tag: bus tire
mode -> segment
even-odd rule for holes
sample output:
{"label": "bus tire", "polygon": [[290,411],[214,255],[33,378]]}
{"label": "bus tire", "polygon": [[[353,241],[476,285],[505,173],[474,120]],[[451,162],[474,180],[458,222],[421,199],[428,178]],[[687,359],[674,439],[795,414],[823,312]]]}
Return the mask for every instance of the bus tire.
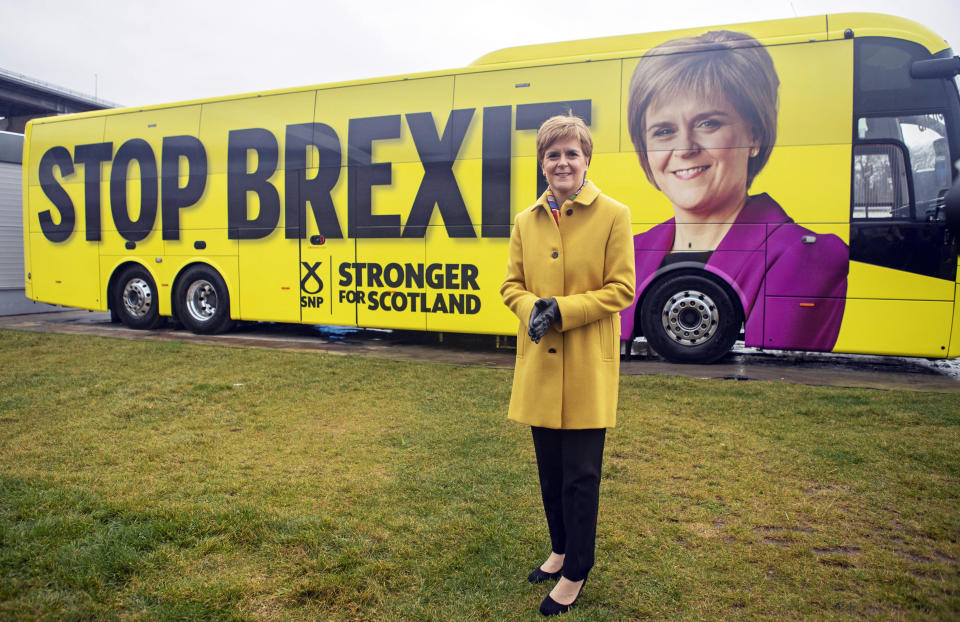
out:
{"label": "bus tire", "polygon": [[111,309],[123,324],[132,329],[149,330],[159,327],[165,319],[159,314],[159,295],[154,279],[144,267],[137,265],[133,265],[122,271],[113,288]]}
{"label": "bus tire", "polygon": [[177,282],[174,293],[174,303],[178,320],[188,329],[197,334],[217,334],[229,330],[234,323],[229,314],[229,293],[224,281],[217,271],[205,265],[196,265],[187,269]]}
{"label": "bus tire", "polygon": [[685,271],[667,277],[655,284],[645,297],[640,312],[640,324],[649,345],[654,351],[669,361],[677,363],[712,363],[724,356],[730,349],[739,335],[742,322],[742,313],[739,305],[727,287],[702,271]]}

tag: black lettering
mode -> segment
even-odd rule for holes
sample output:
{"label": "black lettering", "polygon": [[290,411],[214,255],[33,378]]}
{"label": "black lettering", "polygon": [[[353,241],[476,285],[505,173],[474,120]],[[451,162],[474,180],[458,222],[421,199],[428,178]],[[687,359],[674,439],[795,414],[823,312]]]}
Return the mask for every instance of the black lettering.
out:
{"label": "black lettering", "polygon": [[527,104],[517,105],[516,124],[516,130],[537,130],[545,120],[553,116],[570,114],[581,118],[588,127],[591,123],[591,100],[569,100]]}
{"label": "black lettering", "polygon": [[95,143],[97,144],[77,145],[74,152],[74,162],[84,164],[84,203],[85,225],[85,240],[90,241],[101,241],[101,177],[102,163],[110,161],[113,154],[112,143]]}
{"label": "black lettering", "polygon": [[449,294],[449,304],[448,313],[463,313],[465,307],[464,296],[462,295]]}
{"label": "black lettering", "polygon": [[461,269],[462,267],[461,276],[462,282],[461,289],[468,289],[480,290],[476,280],[479,271],[477,265],[467,264],[462,264]]}
{"label": "black lettering", "polygon": [[482,151],[482,192],[481,215],[481,236],[491,238],[510,238],[510,194],[512,145],[511,125],[512,111],[511,106],[484,107],[483,114]]}
{"label": "black lettering", "polygon": [[438,208],[448,235],[453,238],[470,238],[476,235],[452,169],[456,157],[460,150],[475,109],[465,109],[450,111],[443,136],[439,137],[431,112],[405,115],[425,172],[403,231],[403,238],[424,238],[434,207]]}
{"label": "black lettering", "polygon": [[[285,144],[285,238],[290,239],[306,239],[306,206],[309,201],[319,232],[327,238],[341,239],[343,235],[331,195],[340,175],[341,161],[341,150],[339,138],[330,126],[320,123],[307,123],[287,126]],[[306,179],[307,153],[311,146],[318,150],[318,173],[310,179]]]}
{"label": "black lettering", "polygon": [[44,193],[58,211],[59,215],[59,224],[54,223],[50,210],[44,210],[38,214],[41,230],[45,237],[52,242],[62,242],[69,238],[75,228],[75,210],[72,200],[53,174],[54,167],[59,168],[62,177],[68,177],[74,174],[74,167],[69,151],[60,145],[46,151],[42,157],[39,166],[39,182]]}
{"label": "black lettering", "polygon": [[[204,146],[200,140],[193,136],[183,135],[179,136],[164,137],[162,145],[161,162],[161,223],[163,240],[180,240],[180,210],[196,204],[204,193],[207,177],[207,158]],[[188,178],[185,186],[179,186],[181,158],[186,161]]]}
{"label": "black lettering", "polygon": [[360,262],[351,264],[352,267],[355,268],[355,283],[357,287],[362,286],[364,269],[367,268],[368,264],[363,262]]}
{"label": "black lettering", "polygon": [[458,264],[446,264],[445,271],[444,285],[445,289],[459,289],[458,276]]}
{"label": "black lettering", "polygon": [[[443,289],[443,264],[434,263],[429,265],[426,270],[426,275],[427,285],[432,288],[439,289]],[[437,273],[439,273],[440,277],[436,277]]]}
{"label": "black lettering", "polygon": [[412,292],[408,292],[407,296],[409,300],[410,308],[411,312],[418,312],[418,302],[421,309],[425,306],[424,299],[425,301],[425,294],[421,293]]}
{"label": "black lettering", "polygon": [[406,310],[408,300],[406,296],[401,292],[393,292],[391,296],[391,305],[394,311],[402,311]]}
{"label": "black lettering", "polygon": [[388,287],[398,287],[402,285],[404,281],[404,275],[403,268],[397,263],[390,263],[385,266],[384,273],[384,279]]}
{"label": "black lettering", "polygon": [[[275,173],[278,161],[279,147],[276,138],[268,130],[259,128],[230,131],[228,137],[228,170],[227,181],[228,239],[257,239],[265,237],[273,231],[279,222],[280,204],[278,191],[268,180]],[[259,213],[255,219],[248,220],[248,197],[251,192],[257,195],[259,202]],[[247,173],[249,151],[256,152],[257,166],[255,171]]]}
{"label": "black lettering", "polygon": [[466,294],[466,305],[465,314],[477,314],[481,307],[481,301],[479,297],[475,295],[471,294]]}
{"label": "black lettering", "polygon": [[344,303],[345,299],[348,304],[364,303],[364,292],[353,290],[338,290],[339,302]]}
{"label": "black lettering", "polygon": [[390,185],[392,181],[391,162],[372,163],[372,142],[376,140],[395,139],[401,136],[401,115],[350,119],[348,141],[348,208],[350,213],[348,220],[348,236],[356,238],[399,238],[401,234],[401,218],[399,214],[383,214],[373,215],[372,210],[372,186],[377,185]]}
{"label": "black lettering", "polygon": [[382,266],[377,263],[369,263],[367,266],[367,287],[383,287],[383,283],[381,279]]}
{"label": "black lettering", "polygon": [[421,263],[415,265],[407,263],[404,268],[405,271],[406,287],[411,288],[415,287],[420,288],[424,288],[424,265]]}
{"label": "black lettering", "polygon": [[340,275],[340,280],[338,283],[339,286],[347,286],[351,285],[352,281],[352,276],[350,273],[351,264],[344,262],[339,265],[338,271]]}
{"label": "black lettering", "polygon": [[[134,242],[140,241],[148,236],[156,220],[158,196],[157,163],[151,147],[145,140],[134,138],[123,143],[118,150],[114,159],[110,177],[110,199],[112,216],[118,233],[126,240]],[[134,160],[138,163],[140,174],[140,210],[136,220],[130,220],[126,195],[129,166]]]}
{"label": "black lettering", "polygon": [[436,313],[448,313],[447,308],[445,302],[443,293],[436,293],[434,303],[431,312]]}
{"label": "black lettering", "polygon": [[[587,126],[591,126],[591,100],[573,100],[517,105],[516,130],[537,130],[545,120],[553,116],[570,114],[581,118]],[[538,161],[537,180],[537,198],[548,188]]]}
{"label": "black lettering", "polygon": [[324,298],[321,296],[300,296],[300,306],[303,308],[321,308],[324,302]]}
{"label": "black lettering", "polygon": [[368,298],[367,307],[370,310],[374,311],[378,310],[379,306],[379,301],[378,296],[376,291],[371,291]]}

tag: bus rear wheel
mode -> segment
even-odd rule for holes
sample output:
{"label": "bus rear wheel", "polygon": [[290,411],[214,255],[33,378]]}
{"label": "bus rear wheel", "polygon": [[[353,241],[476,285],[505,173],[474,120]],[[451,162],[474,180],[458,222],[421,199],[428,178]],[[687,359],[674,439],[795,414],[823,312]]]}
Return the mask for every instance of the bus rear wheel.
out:
{"label": "bus rear wheel", "polygon": [[155,281],[147,270],[141,266],[130,266],[123,271],[115,282],[112,294],[111,307],[111,315],[115,314],[123,324],[132,329],[149,330],[156,328],[162,324],[164,319],[159,313],[159,299]]}
{"label": "bus rear wheel", "polygon": [[174,293],[174,299],[178,319],[187,328],[196,334],[215,334],[224,332],[230,329],[234,323],[229,314],[229,294],[225,283],[217,271],[207,266],[197,265],[188,269],[178,281]]}
{"label": "bus rear wheel", "polygon": [[724,356],[731,348],[739,334],[742,321],[742,312],[726,288],[709,276],[693,272],[686,272],[666,278],[655,285],[645,298],[640,311],[640,323],[648,344],[660,355],[669,361],[679,363],[712,363]]}

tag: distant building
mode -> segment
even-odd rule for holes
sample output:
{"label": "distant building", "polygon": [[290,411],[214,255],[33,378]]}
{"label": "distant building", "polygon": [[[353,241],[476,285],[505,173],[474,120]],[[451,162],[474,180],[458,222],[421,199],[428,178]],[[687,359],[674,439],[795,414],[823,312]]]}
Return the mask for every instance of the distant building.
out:
{"label": "distant building", "polygon": [[22,194],[22,166],[23,134],[26,122],[33,118],[118,107],[112,103],[0,69],[0,315],[11,315],[61,309],[53,306],[35,303],[24,296],[24,268]]}
{"label": "distant building", "polygon": [[22,135],[0,131],[0,315],[10,315],[58,309],[49,305],[37,304],[24,296],[24,258],[22,221],[21,162],[23,139]]}

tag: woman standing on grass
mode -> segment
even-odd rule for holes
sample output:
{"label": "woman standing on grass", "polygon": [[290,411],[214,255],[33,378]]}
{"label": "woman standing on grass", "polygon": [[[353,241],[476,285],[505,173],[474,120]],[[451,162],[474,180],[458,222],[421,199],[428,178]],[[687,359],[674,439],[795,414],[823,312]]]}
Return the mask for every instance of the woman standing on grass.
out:
{"label": "woman standing on grass", "polygon": [[565,612],[574,604],[593,565],[602,457],[606,428],[615,426],[619,376],[619,311],[634,301],[635,273],[629,209],[605,195],[585,178],[593,147],[590,132],[582,120],[572,116],[554,116],[543,123],[537,134],[537,155],[549,187],[535,204],[517,214],[512,232],[506,278],[500,290],[506,305],[520,318],[509,419],[531,425],[542,495],[552,547],[549,557],[527,577],[532,584],[560,578],[539,609],[546,616]]}

